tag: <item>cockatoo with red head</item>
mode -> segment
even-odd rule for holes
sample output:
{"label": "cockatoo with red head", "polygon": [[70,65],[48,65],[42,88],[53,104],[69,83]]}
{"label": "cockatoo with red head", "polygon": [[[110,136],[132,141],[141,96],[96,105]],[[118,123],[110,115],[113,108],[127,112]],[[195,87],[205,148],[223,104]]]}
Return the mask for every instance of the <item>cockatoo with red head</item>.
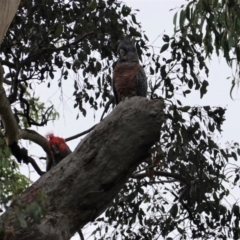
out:
{"label": "cockatoo with red head", "polygon": [[53,167],[58,164],[61,160],[68,156],[72,152],[68,146],[63,138],[56,136],[55,135],[51,133],[46,136],[48,143],[54,158],[54,160],[53,164],[47,164],[47,171],[48,171]]}

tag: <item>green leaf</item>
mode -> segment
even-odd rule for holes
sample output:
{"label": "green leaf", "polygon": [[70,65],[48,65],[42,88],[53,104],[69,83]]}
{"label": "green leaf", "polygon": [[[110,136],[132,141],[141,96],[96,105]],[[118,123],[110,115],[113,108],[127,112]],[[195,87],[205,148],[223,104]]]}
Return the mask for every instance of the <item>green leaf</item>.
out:
{"label": "green leaf", "polygon": [[93,11],[97,8],[97,4],[96,0],[92,0],[89,4],[88,6],[91,11]]}
{"label": "green leaf", "polygon": [[180,29],[182,29],[184,25],[185,17],[185,10],[181,10],[180,14],[179,23]]}
{"label": "green leaf", "polygon": [[136,18],[135,14],[131,14],[132,21],[136,24],[138,24],[136,20]]}
{"label": "green leaf", "polygon": [[237,174],[234,180],[234,184],[236,184],[240,178],[239,174]]}
{"label": "green leaf", "polygon": [[193,86],[193,81],[191,80],[189,80],[188,85],[188,86],[191,90]]}
{"label": "green leaf", "polygon": [[189,106],[186,106],[179,108],[182,112],[188,112],[191,107]]}
{"label": "green leaf", "polygon": [[177,11],[174,15],[173,19],[173,23],[176,29],[176,24],[178,12]]}
{"label": "green leaf", "polygon": [[240,211],[239,210],[239,206],[236,204],[234,204],[232,208],[232,212],[235,216],[239,216]]}
{"label": "green leaf", "polygon": [[123,5],[122,10],[121,12],[124,17],[128,16],[130,14],[131,10],[131,8],[125,5]]}
{"label": "green leaf", "polygon": [[166,65],[164,65],[161,67],[161,71],[160,69],[162,79],[165,79],[167,75],[166,70]]}
{"label": "green leaf", "polygon": [[65,62],[67,68],[70,69],[71,68],[71,64],[69,62]]}
{"label": "green leaf", "polygon": [[144,34],[145,35],[143,35],[146,41],[149,41],[148,37]]}
{"label": "green leaf", "polygon": [[169,43],[165,44],[164,44],[161,49],[160,52],[161,53],[167,50],[169,46]]}
{"label": "green leaf", "polygon": [[135,28],[131,27],[129,29],[131,35],[137,37],[142,37],[141,33],[136,30]]}
{"label": "green leaf", "polygon": [[152,67],[150,65],[150,74],[153,75],[154,75],[154,71]]}
{"label": "green leaf", "polygon": [[186,97],[186,95],[191,93],[191,91],[189,90],[187,90],[183,92],[184,97]]}
{"label": "green leaf", "polygon": [[207,86],[210,84],[205,80],[204,80],[200,89],[200,97],[202,98],[205,93],[206,95],[207,91]]}
{"label": "green leaf", "polygon": [[209,121],[208,127],[211,132],[214,132],[215,128],[213,123],[212,125]]}
{"label": "green leaf", "polygon": [[180,100],[177,100],[177,102],[181,107],[182,104]]}
{"label": "green leaf", "polygon": [[57,26],[56,30],[55,31],[54,36],[55,38],[59,37],[62,33],[63,32],[63,28],[61,23],[60,22]]}
{"label": "green leaf", "polygon": [[49,75],[51,78],[52,79],[54,79],[54,75],[52,71],[51,72],[50,70]]}
{"label": "green leaf", "polygon": [[233,157],[236,162],[237,160],[237,156],[235,152],[232,152],[232,157]]}
{"label": "green leaf", "polygon": [[170,214],[171,214],[173,218],[176,218],[178,211],[178,205],[176,204],[174,204],[170,210]]}
{"label": "green leaf", "polygon": [[164,43],[165,42],[169,42],[170,39],[168,35],[164,35],[163,38]]}
{"label": "green leaf", "polygon": [[230,90],[230,96],[233,100],[232,93],[232,92],[235,86],[235,80],[232,80],[232,86]]}

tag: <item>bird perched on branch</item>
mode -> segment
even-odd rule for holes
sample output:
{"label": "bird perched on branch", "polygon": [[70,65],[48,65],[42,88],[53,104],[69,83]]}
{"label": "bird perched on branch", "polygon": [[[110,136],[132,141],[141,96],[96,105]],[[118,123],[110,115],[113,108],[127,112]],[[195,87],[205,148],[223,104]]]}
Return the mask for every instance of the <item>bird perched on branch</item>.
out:
{"label": "bird perched on branch", "polygon": [[129,40],[124,40],[119,43],[118,50],[119,58],[114,68],[113,75],[113,83],[112,81],[114,95],[116,104],[123,100],[127,97],[139,96],[146,97],[147,95],[147,78],[145,73],[142,67],[139,63],[139,59],[135,45]]}
{"label": "bird perched on branch", "polygon": [[54,158],[54,162],[51,164],[47,164],[47,171],[48,171],[53,167],[58,164],[61,160],[68,156],[72,152],[66,143],[64,139],[60,137],[54,136],[54,134],[48,134],[46,137],[48,141],[48,143]]}
{"label": "bird perched on branch", "polygon": [[[62,138],[57,136],[53,136],[55,135],[51,133],[52,134],[48,134],[46,137],[48,141],[49,146],[53,155],[54,161],[54,163],[49,166],[48,164],[47,167],[47,171],[48,171],[53,167],[57,165],[61,160],[68,156],[72,152],[66,143],[66,141]],[[78,233],[81,239],[84,239],[83,236],[81,229],[80,230],[79,228]]]}

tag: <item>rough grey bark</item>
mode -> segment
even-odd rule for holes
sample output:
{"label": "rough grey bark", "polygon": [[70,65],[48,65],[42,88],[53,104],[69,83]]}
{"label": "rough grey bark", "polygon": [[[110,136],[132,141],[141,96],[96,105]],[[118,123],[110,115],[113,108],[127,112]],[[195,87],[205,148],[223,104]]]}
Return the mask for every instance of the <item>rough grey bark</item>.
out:
{"label": "rough grey bark", "polygon": [[149,150],[154,143],[159,139],[161,125],[164,120],[164,115],[163,111],[164,105],[162,100],[149,100],[139,97],[133,97],[122,102],[114,109],[110,115],[97,125],[93,131],[80,142],[75,151],[43,176],[23,193],[18,202],[25,204],[29,204],[40,194],[47,196],[44,206],[47,212],[38,225],[28,220],[28,228],[21,228],[16,217],[17,207],[13,204],[0,219],[0,224],[5,223],[5,231],[7,232],[11,229],[17,240],[67,240],[81,227],[92,221],[107,209],[110,204],[136,168],[148,155]]}
{"label": "rough grey bark", "polygon": [[4,37],[4,36],[8,29],[10,24],[11,24],[12,20],[14,17],[17,11],[19,6],[20,0],[1,0],[0,3],[0,45],[2,41]]}

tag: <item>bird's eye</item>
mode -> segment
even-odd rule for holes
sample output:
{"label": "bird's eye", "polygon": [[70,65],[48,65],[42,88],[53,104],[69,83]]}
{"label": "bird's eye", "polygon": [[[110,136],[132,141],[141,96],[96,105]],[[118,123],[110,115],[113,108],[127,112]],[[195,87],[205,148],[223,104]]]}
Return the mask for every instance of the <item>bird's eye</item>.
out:
{"label": "bird's eye", "polygon": [[120,49],[120,54],[121,56],[125,56],[126,55],[126,51],[122,49]]}

